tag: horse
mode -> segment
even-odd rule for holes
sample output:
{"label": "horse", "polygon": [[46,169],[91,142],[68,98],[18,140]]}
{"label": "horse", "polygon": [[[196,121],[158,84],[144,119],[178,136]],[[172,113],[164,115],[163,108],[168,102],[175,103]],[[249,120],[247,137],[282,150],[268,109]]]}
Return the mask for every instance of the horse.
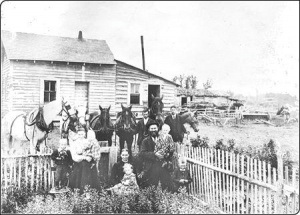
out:
{"label": "horse", "polygon": [[[2,151],[9,154],[14,153],[20,153],[15,151],[20,149],[25,150],[26,154],[28,149],[28,145],[24,142],[31,141],[29,146],[31,154],[36,154],[40,149],[40,145],[47,137],[49,132],[51,132],[53,128],[53,124],[52,122],[56,117],[62,110],[65,103],[62,98],[62,100],[55,100],[50,102],[46,104],[42,107],[35,108],[27,114],[23,111],[11,111],[7,113],[4,117],[2,121],[2,134],[3,140]],[[7,152],[5,152],[5,146],[9,146]]]}
{"label": "horse", "polygon": [[195,132],[197,132],[200,130],[198,129],[199,121],[197,120],[197,116],[196,111],[194,112],[189,111],[184,113],[183,112],[180,116],[179,114],[179,118],[181,118],[181,122],[184,124],[188,124],[192,127]]}
{"label": "horse", "polygon": [[277,111],[276,115],[280,115],[284,117],[284,122],[287,124],[292,121],[300,122],[299,121],[299,109],[297,107],[293,107],[288,104],[284,104],[286,105],[282,105],[280,109]]}
{"label": "horse", "polygon": [[89,121],[90,117],[90,116],[87,112],[87,106],[85,105],[81,105],[77,107],[73,107],[72,108],[70,104],[63,106],[60,122],[60,130],[61,138],[65,138],[68,139],[68,145],[70,141],[74,141],[77,137],[76,133],[79,127],[81,127],[85,128],[86,132],[90,129]]}
{"label": "horse", "polygon": [[108,145],[111,146],[112,144],[112,138],[114,130],[114,127],[110,117],[109,111],[111,106],[110,106],[107,108],[102,108],[99,104],[100,114],[101,115],[94,116],[90,121],[90,127],[95,131],[96,135],[96,139],[99,141],[108,141]]}
{"label": "horse", "polygon": [[152,99],[153,100],[150,107],[150,111],[149,118],[158,122],[160,129],[164,122],[164,118],[163,111],[164,105],[162,101],[163,97],[163,95],[160,97],[154,97],[152,93],[151,95]]}
{"label": "horse", "polygon": [[124,107],[121,103],[122,111],[117,114],[117,118],[115,124],[116,133],[119,137],[120,149],[121,152],[124,147],[125,140],[126,141],[129,154],[132,158],[132,149],[131,151],[132,143],[134,138],[132,137],[135,135],[136,131],[136,125],[137,125],[135,116],[131,111],[132,105],[128,106],[130,107]]}

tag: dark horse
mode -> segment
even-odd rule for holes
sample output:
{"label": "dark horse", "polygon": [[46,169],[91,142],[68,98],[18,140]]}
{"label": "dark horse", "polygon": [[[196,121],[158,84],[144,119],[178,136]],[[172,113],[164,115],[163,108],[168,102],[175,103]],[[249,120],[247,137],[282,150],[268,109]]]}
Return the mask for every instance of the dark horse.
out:
{"label": "dark horse", "polygon": [[151,93],[152,100],[153,100],[150,107],[150,113],[149,118],[153,120],[154,120],[159,123],[160,127],[161,129],[161,127],[164,122],[163,110],[164,106],[163,101],[162,103],[163,96],[161,97],[154,97]]}
{"label": "dark horse", "polygon": [[181,118],[181,121],[183,124],[188,123],[192,127],[195,132],[198,132],[199,130],[198,128],[199,122],[196,117],[196,112],[193,112],[190,111],[186,112],[178,116]]}
{"label": "dark horse", "polygon": [[124,107],[121,103],[122,111],[117,114],[117,117],[115,125],[116,133],[119,137],[120,149],[120,153],[124,147],[124,145],[125,141],[126,141],[130,157],[132,157],[132,149],[131,151],[132,144],[136,130],[136,120],[135,116],[131,111],[132,105],[128,106],[130,107]]}
{"label": "dark horse", "polygon": [[90,127],[94,130],[96,135],[96,139],[99,141],[108,141],[108,145],[111,146],[112,144],[112,137],[114,130],[113,124],[111,120],[109,112],[111,106],[110,106],[107,108],[102,108],[99,104],[100,114],[101,115],[94,116],[90,121]]}

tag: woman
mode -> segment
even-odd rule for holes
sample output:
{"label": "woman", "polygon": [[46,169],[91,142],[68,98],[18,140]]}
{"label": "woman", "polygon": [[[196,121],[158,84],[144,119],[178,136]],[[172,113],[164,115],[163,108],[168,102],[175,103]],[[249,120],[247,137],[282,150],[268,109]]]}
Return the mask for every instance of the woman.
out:
{"label": "woman", "polygon": [[121,156],[121,160],[114,164],[112,168],[111,173],[110,181],[111,181],[110,185],[113,186],[119,183],[121,183],[121,181],[124,175],[123,167],[125,163],[130,163],[133,167],[133,173],[136,174],[136,170],[135,166],[132,161],[129,161],[129,155],[128,150],[124,148],[121,153],[120,158]]}
{"label": "woman", "polygon": [[87,184],[91,186],[89,187],[98,189],[99,187],[98,179],[97,174],[97,169],[95,163],[99,156],[100,152],[100,148],[95,144],[92,145],[91,152],[92,156],[85,155],[84,151],[85,149],[84,147],[89,144],[87,139],[85,137],[86,133],[84,128],[79,128],[77,134],[78,138],[74,142],[70,142],[70,151],[72,156],[73,162],[74,160],[73,170],[70,175],[70,186],[73,190],[77,188],[80,189],[80,193],[83,193],[84,188]]}

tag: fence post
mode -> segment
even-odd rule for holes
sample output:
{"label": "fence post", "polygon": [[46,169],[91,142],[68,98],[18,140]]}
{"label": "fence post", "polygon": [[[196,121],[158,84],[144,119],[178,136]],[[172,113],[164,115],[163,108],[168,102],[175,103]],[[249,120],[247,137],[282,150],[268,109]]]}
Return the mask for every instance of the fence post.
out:
{"label": "fence post", "polygon": [[276,199],[277,199],[275,204],[277,204],[277,211],[274,212],[277,214],[282,214],[283,212],[282,200],[283,186],[283,163],[282,154],[281,145],[278,141],[274,141],[275,145],[275,146],[277,149],[276,153],[277,155],[277,169],[278,173],[277,186]]}

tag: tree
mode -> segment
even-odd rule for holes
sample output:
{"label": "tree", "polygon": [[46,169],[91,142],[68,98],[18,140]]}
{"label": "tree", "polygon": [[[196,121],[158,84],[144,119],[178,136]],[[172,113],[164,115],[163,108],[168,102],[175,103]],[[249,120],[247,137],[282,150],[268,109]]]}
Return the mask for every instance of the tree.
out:
{"label": "tree", "polygon": [[198,83],[197,78],[198,77],[191,75],[190,77],[191,83],[191,87],[192,89],[196,89],[197,85],[197,81]]}

